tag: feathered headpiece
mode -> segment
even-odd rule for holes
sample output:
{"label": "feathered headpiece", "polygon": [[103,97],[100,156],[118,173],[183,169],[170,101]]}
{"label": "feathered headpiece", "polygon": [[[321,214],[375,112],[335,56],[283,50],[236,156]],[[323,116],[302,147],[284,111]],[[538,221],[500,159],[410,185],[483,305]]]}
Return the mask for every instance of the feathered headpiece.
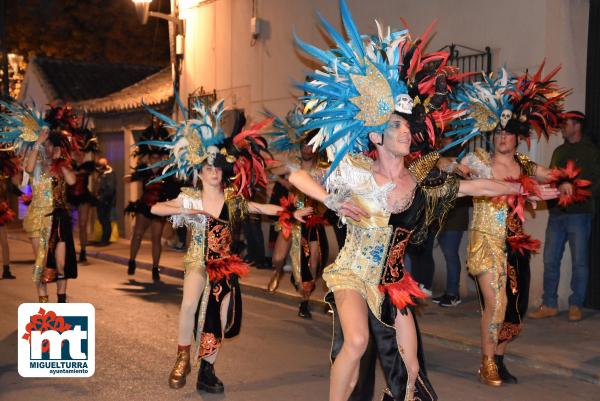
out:
{"label": "feathered headpiece", "polygon": [[304,83],[296,85],[306,93],[301,99],[306,100],[314,100],[320,103],[321,108],[305,115],[308,120],[303,127],[304,131],[320,129],[313,141],[314,145],[327,149],[328,156],[333,162],[331,167],[332,171],[348,152],[357,153],[368,149],[368,133],[373,132],[383,132],[387,125],[390,117],[394,111],[411,114],[413,105],[406,83],[400,79],[398,65],[401,58],[399,47],[407,38],[408,31],[390,32],[379,43],[372,40],[365,44],[344,0],[339,0],[339,7],[348,42],[319,14],[321,25],[336,45],[336,49],[322,50],[303,42],[296,35],[295,39],[299,48],[322,63],[322,67],[309,75]]}
{"label": "feathered headpiece", "polygon": [[153,141],[169,141],[170,134],[163,124],[163,120],[157,119],[156,123],[153,117],[153,122],[141,132],[139,139],[136,145],[136,149],[132,152],[132,156],[136,157],[149,155],[153,154],[166,155],[170,152],[163,147],[146,144]]}
{"label": "feathered headpiece", "polygon": [[532,129],[536,132],[539,140],[543,136],[547,137],[558,129],[564,118],[569,116],[564,113],[563,104],[564,100],[571,91],[562,89],[552,79],[560,69],[559,66],[546,76],[542,78],[543,62],[537,72],[531,77],[526,73],[518,77],[513,77],[503,68],[496,79],[491,76],[485,76],[482,82],[459,84],[450,99],[450,107],[461,113],[460,119],[453,122],[451,131],[445,134],[454,138],[453,142],[441,151],[457,144],[462,144],[474,137],[500,129],[510,133],[524,137],[529,142],[529,134]]}
{"label": "feathered headpiece", "polygon": [[[272,120],[266,120],[258,124],[253,125],[250,129],[240,132],[233,138],[225,138],[221,123],[225,103],[221,100],[209,107],[198,101],[194,104],[192,109],[198,117],[193,119],[186,119],[180,123],[150,108],[146,107],[149,112],[164,122],[166,127],[175,130],[174,135],[165,140],[148,140],[140,142],[139,145],[154,146],[166,150],[170,157],[146,168],[163,167],[162,174],[150,182],[158,181],[174,175],[179,179],[184,180],[191,178],[195,186],[201,170],[204,164],[214,165],[223,169],[224,179],[235,185],[239,193],[250,196],[255,185],[261,185],[266,186],[267,180],[265,169],[267,162],[264,158],[267,147],[267,141],[259,135],[263,129]],[[180,103],[180,107],[185,117],[187,112]]]}
{"label": "feathered headpiece", "polygon": [[321,68],[308,76],[306,82],[297,86],[306,93],[301,99],[319,102],[319,109],[306,114],[303,130],[319,129],[318,133],[312,143],[326,149],[329,159],[333,161],[330,172],[348,152],[357,153],[368,149],[368,133],[373,132],[383,133],[393,112],[401,112],[409,122],[413,136],[413,152],[417,153],[433,146],[437,130],[457,115],[445,107],[448,84],[454,84],[463,77],[456,68],[447,65],[450,55],[446,52],[425,53],[425,47],[434,24],[430,26],[422,37],[414,40],[410,36],[408,30],[392,31],[389,27],[385,32],[377,21],[378,35],[369,37],[360,35],[344,0],[339,0],[339,6],[348,42],[319,14],[321,24],[336,45],[336,49],[322,50],[303,42],[296,37],[296,43],[304,51],[324,64]]}
{"label": "feathered headpiece", "polygon": [[88,121],[85,119],[83,117],[80,126],[73,130],[72,134],[73,136],[74,147],[85,153],[90,152],[95,153],[99,151],[99,146],[98,139],[94,132],[88,127]]}
{"label": "feathered headpiece", "polygon": [[264,134],[273,138],[269,143],[269,148],[274,151],[279,152],[299,149],[313,137],[317,130],[305,131],[303,126],[307,120],[305,114],[315,111],[320,107],[320,103],[313,101],[298,104],[291,110],[287,113],[285,119],[279,117],[269,111],[264,111],[264,115],[273,120],[272,124],[272,130]]}
{"label": "feathered headpiece", "polygon": [[458,84],[449,98],[449,107],[460,115],[460,118],[452,122],[452,130],[444,135],[454,138],[453,142],[446,146],[442,151],[458,144],[462,144],[479,135],[493,131],[499,126],[504,129],[514,114],[514,106],[511,102],[511,94],[515,87],[516,81],[503,67],[494,79],[494,74],[483,75],[483,80],[479,82]]}
{"label": "feathered headpiece", "polygon": [[28,146],[32,146],[37,141],[40,132],[43,127],[47,125],[42,116],[42,114],[34,109],[17,102],[9,102],[0,101],[0,106],[3,110],[0,114],[0,144],[3,144],[17,153],[24,151]]}
{"label": "feathered headpiece", "polygon": [[77,130],[80,126],[79,118],[70,106],[67,105],[59,106],[50,105],[50,108],[44,113],[44,120],[51,130],[63,130],[72,133]]}

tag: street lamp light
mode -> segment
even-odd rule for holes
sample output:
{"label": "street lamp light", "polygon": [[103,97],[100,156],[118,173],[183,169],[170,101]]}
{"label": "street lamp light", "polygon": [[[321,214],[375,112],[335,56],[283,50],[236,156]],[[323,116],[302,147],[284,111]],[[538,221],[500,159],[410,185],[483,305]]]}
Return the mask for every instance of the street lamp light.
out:
{"label": "street lamp light", "polygon": [[149,7],[152,0],[133,0],[138,18],[142,24],[146,24],[148,20],[149,14]]}
{"label": "street lamp light", "polygon": [[154,17],[164,19],[174,23],[179,26],[182,21],[177,17],[176,13],[172,14],[166,14],[164,13],[151,11],[149,10],[152,0],[132,0],[135,6],[137,15],[139,20],[141,24],[146,24],[149,17]]}
{"label": "street lamp light", "polygon": [[170,55],[173,71],[173,82],[175,91],[179,90],[180,77],[184,50],[184,21],[179,18],[178,5],[178,0],[171,1],[172,9],[171,14],[167,14],[159,12],[150,11],[150,5],[153,0],[132,0],[135,6],[138,18],[141,24],[147,24],[149,17],[153,17],[163,19],[173,24],[173,30],[169,29]]}

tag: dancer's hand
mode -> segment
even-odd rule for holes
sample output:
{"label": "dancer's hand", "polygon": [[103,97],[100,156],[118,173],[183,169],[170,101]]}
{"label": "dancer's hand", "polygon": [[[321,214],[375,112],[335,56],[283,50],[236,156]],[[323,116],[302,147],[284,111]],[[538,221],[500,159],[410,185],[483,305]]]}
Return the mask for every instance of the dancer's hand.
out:
{"label": "dancer's hand", "polygon": [[541,200],[548,200],[558,198],[561,192],[557,189],[546,184],[544,185],[539,186],[540,195],[542,196],[532,195],[528,196],[527,199],[530,203],[533,209],[537,209],[537,202]]}
{"label": "dancer's hand", "polygon": [[559,184],[558,190],[560,191],[560,195],[567,196],[569,197],[573,195],[573,184],[572,184],[569,182],[563,182],[560,186]]}
{"label": "dancer's hand", "polygon": [[358,222],[361,218],[367,218],[371,216],[360,206],[351,200],[340,202],[339,207],[336,211],[340,216],[348,217]]}
{"label": "dancer's hand", "polygon": [[312,214],[313,214],[314,211],[312,207],[303,207],[303,208],[296,210],[293,214],[294,218],[298,221],[302,223],[304,223],[305,222],[304,217],[306,217]]}
{"label": "dancer's hand", "polygon": [[556,188],[552,187],[547,184],[539,185],[539,195],[532,194],[527,197],[528,200],[533,202],[543,200],[548,200],[558,198],[561,192]]}

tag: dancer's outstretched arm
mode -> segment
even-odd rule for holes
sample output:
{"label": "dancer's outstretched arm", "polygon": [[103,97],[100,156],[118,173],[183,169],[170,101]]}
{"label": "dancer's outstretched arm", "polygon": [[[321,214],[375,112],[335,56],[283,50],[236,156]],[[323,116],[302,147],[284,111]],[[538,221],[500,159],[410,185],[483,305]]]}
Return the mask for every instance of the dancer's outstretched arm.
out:
{"label": "dancer's outstretched arm", "polygon": [[[264,204],[253,202],[248,202],[248,209],[250,213],[262,214],[266,215],[275,216],[279,212],[284,210],[284,208],[278,205],[270,204]],[[311,215],[314,211],[312,207],[304,207],[297,210],[293,213],[295,219],[301,222],[304,222],[304,217]]]}
{"label": "dancer's outstretched arm", "polygon": [[[471,180],[460,180],[459,187],[458,196],[479,196],[492,197],[506,195],[516,195],[521,193],[521,187],[519,183],[512,183],[498,180],[484,179],[475,179]],[[541,196],[529,196],[528,199],[535,201],[553,199],[558,197],[559,191],[555,188],[546,185],[542,185],[539,187]]]}
{"label": "dancer's outstretched arm", "polygon": [[369,217],[369,214],[359,206],[350,200],[334,200],[321,184],[318,183],[307,171],[301,170],[296,170],[290,174],[289,181],[299,190],[309,196],[326,205],[329,209],[333,210],[342,216],[346,216],[356,220]]}
{"label": "dancer's outstretched arm", "polygon": [[171,200],[163,202],[159,202],[152,206],[151,211],[152,214],[160,216],[167,216],[181,214],[199,214],[203,213],[201,210],[184,208],[182,200],[177,198]]}

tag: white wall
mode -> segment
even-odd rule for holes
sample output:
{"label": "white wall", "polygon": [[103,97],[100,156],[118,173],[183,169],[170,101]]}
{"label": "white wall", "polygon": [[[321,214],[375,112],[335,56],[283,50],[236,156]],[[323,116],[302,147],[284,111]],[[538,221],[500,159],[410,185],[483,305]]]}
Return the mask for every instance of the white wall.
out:
{"label": "white wall", "polygon": [[[208,91],[216,89],[219,96],[227,100],[228,105],[245,109],[251,117],[260,118],[258,113],[265,107],[279,114],[285,113],[294,103],[294,94],[299,94],[291,85],[292,78],[300,81],[311,68],[311,61],[298,53],[293,45],[292,33],[293,29],[306,42],[325,48],[326,41],[318,26],[315,10],[319,10],[332,25],[341,29],[337,0],[256,0],[257,16],[265,22],[262,38],[251,44],[250,23],[253,4],[252,0],[219,0],[203,3],[188,0],[181,4],[182,18],[186,18],[186,38],[184,68],[181,84],[182,99],[189,93],[202,85]],[[567,107],[582,109],[585,103],[585,75],[589,0],[507,0],[500,2],[493,0],[371,0],[347,0],[361,33],[375,33],[374,19],[378,17],[384,25],[401,28],[400,16],[404,18],[419,36],[434,19],[439,18],[435,36],[431,40],[429,50],[436,50],[450,43],[456,43],[479,49],[490,46],[494,53],[493,67],[506,65],[509,70],[521,72],[527,69],[534,71],[546,56],[548,71],[561,62],[564,68],[557,77],[562,86],[574,88],[574,92],[567,102]],[[532,259],[531,304],[538,303],[541,293],[542,257],[538,255]],[[547,164],[555,147],[562,141],[555,137],[548,144],[544,141],[531,147],[531,153],[535,160]],[[534,237],[543,240],[548,212],[538,211],[535,219],[530,219],[526,227]],[[561,307],[565,306],[570,276],[570,256],[566,253],[560,289]],[[436,282],[443,279],[443,263],[439,263],[438,271],[442,270]]]}

